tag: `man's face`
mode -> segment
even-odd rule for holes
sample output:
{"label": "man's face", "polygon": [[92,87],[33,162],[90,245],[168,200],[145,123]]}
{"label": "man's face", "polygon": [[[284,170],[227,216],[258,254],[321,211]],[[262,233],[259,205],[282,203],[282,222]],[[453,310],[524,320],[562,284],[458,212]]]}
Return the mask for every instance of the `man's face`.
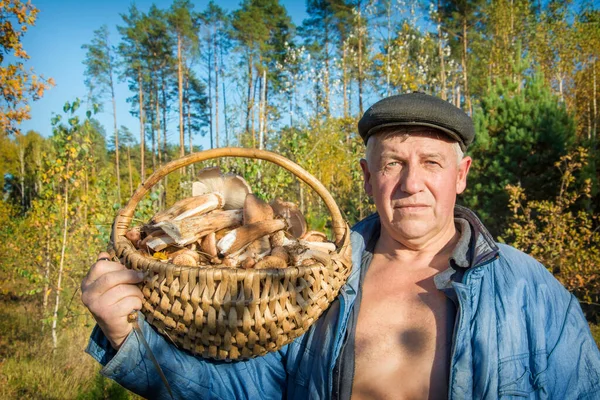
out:
{"label": "man's face", "polygon": [[425,245],[442,233],[453,224],[453,211],[457,194],[462,193],[466,186],[466,179],[471,162],[471,157],[464,157],[459,164],[456,151],[452,143],[444,138],[436,138],[432,135],[412,133],[408,136],[402,135],[375,135],[368,140],[375,140],[369,161],[361,160],[365,183],[365,191],[373,197],[382,225],[382,234],[388,234],[395,240],[410,248],[417,248]]}

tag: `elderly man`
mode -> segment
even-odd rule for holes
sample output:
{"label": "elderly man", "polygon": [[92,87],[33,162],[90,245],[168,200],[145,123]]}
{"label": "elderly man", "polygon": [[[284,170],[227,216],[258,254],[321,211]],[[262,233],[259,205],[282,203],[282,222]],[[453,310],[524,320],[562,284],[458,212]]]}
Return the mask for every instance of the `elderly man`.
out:
{"label": "elderly man", "polygon": [[[252,360],[229,363],[206,361],[176,349],[144,322],[143,331],[177,398],[246,398],[339,399],[478,398],[518,397],[568,399],[600,397],[600,355],[576,299],[538,262],[509,246],[496,244],[472,211],[455,205],[456,195],[464,191],[472,159],[463,153],[474,138],[472,119],[449,103],[420,92],[385,98],[368,109],[359,123],[359,132],[366,144],[366,158],[361,161],[366,192],[373,197],[378,212],[355,225],[352,232],[353,272],[336,300],[307,333],[279,351]],[[142,396],[168,398],[168,392],[125,317],[133,309],[141,309],[142,294],[134,284],[142,278],[116,262],[97,261],[82,284],[83,299],[99,324],[92,335],[87,351],[103,365],[102,373]]]}

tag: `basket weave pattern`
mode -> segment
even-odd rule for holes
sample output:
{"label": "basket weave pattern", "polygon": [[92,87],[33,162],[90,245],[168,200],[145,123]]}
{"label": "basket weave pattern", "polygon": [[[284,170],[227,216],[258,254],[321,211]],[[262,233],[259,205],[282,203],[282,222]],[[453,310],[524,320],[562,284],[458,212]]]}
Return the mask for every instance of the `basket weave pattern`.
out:
{"label": "basket weave pattern", "polygon": [[[304,333],[328,307],[349,275],[351,268],[349,238],[349,229],[330,194],[314,177],[289,160],[270,152],[251,149],[225,148],[196,153],[170,163],[154,173],[136,192],[125,208],[119,212],[114,224],[112,242],[116,254],[124,265],[135,270],[146,271],[146,280],[140,285],[145,298],[142,310],[148,322],[179,347],[203,357],[221,360],[247,359],[275,351]],[[307,266],[260,270],[246,269],[185,267],[150,259],[140,254],[124,235],[130,224],[135,207],[152,186],[170,172],[195,162],[226,156],[247,157],[271,161],[290,171],[308,184],[321,196],[331,213],[337,250],[329,267],[318,263]]]}

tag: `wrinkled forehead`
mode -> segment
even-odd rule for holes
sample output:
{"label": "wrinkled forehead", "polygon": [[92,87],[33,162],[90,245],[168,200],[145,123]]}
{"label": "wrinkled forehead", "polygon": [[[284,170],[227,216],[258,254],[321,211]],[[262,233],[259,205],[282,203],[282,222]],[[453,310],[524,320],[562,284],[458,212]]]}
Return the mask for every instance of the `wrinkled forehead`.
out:
{"label": "wrinkled forehead", "polygon": [[367,148],[370,144],[372,145],[378,142],[381,143],[390,140],[397,140],[402,142],[406,141],[409,137],[424,137],[439,140],[450,144],[458,142],[443,132],[434,128],[418,126],[410,127],[395,127],[390,127],[387,129],[383,129],[370,137],[367,142]]}

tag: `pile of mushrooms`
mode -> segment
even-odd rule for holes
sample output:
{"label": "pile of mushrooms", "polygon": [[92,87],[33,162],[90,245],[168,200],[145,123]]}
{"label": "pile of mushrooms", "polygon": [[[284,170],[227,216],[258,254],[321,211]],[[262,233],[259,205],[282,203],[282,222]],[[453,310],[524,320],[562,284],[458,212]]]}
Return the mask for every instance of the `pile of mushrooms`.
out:
{"label": "pile of mushrooms", "polygon": [[178,201],[169,208],[156,214],[146,225],[131,228],[125,235],[138,250],[148,257],[182,266],[199,267],[251,268],[260,269],[310,265],[317,263],[329,266],[336,245],[328,240],[325,234],[317,231],[307,231],[306,220],[295,204],[276,199],[269,204],[251,193],[251,188],[243,178],[234,174],[223,174],[217,166],[200,171],[197,182],[193,183],[192,196]]}

